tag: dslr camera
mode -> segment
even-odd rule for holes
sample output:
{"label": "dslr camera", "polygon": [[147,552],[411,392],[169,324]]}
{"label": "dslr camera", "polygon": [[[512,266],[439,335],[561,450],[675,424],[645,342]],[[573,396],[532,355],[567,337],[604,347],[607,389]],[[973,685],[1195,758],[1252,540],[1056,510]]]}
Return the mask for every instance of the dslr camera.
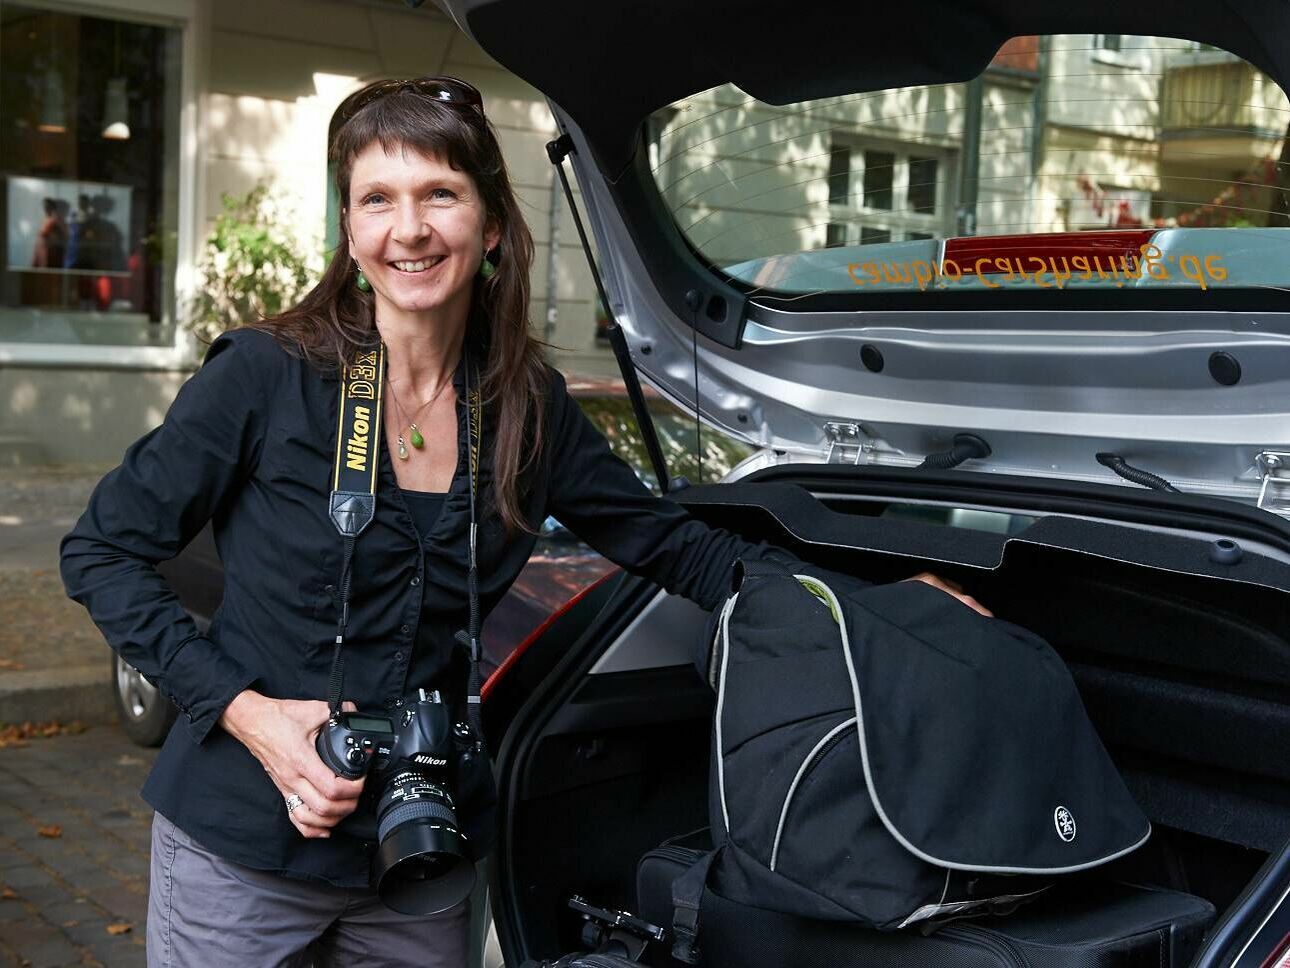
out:
{"label": "dslr camera", "polygon": [[363,799],[370,809],[357,811],[337,829],[378,843],[370,878],[384,904],[395,912],[425,916],[447,910],[468,896],[474,886],[475,870],[465,837],[459,829],[452,793],[464,758],[483,755],[483,746],[468,723],[456,722],[437,690],[427,694],[424,688],[386,714],[338,712],[321,729],[314,744],[321,759],[336,775],[350,780],[369,776]]}

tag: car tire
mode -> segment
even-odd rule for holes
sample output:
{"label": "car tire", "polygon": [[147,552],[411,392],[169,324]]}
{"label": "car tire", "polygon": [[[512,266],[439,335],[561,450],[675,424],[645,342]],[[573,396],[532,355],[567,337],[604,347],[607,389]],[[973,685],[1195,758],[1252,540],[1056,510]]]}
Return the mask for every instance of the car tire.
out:
{"label": "car tire", "polygon": [[113,653],[111,657],[112,676],[111,681],[118,718],[127,736],[136,744],[146,747],[156,747],[162,744],[175,720],[177,711],[173,704],[161,694],[157,688],[117,654]]}

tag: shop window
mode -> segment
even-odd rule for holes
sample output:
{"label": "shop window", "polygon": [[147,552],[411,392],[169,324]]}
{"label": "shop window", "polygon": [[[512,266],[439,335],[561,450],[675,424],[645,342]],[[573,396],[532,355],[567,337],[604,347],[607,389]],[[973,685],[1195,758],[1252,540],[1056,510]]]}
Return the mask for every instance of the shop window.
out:
{"label": "shop window", "polygon": [[5,2],[0,5],[0,228],[0,342],[124,345],[173,345],[176,312],[174,283],[177,233],[180,30],[60,12]]}

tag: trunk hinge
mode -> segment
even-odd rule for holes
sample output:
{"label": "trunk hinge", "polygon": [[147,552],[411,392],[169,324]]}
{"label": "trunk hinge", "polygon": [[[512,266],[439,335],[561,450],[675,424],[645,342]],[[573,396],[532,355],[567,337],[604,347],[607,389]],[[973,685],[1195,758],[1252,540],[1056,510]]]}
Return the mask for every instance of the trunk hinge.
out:
{"label": "trunk hinge", "polygon": [[861,429],[859,424],[831,421],[824,424],[824,429],[829,445],[825,463],[859,465],[873,448],[873,444],[870,440],[862,438]]}
{"label": "trunk hinge", "polygon": [[1276,497],[1276,490],[1290,488],[1290,452],[1280,452],[1266,451],[1258,454],[1256,458],[1256,466],[1261,482],[1257,503],[1258,508],[1283,514],[1290,513],[1290,499]]}
{"label": "trunk hinge", "polygon": [[609,319],[607,333],[620,370],[652,465],[661,490],[665,494],[672,490],[672,484],[655,428],[646,406],[643,393],[624,333],[617,323],[612,306],[608,298],[568,181],[563,161],[575,148],[570,134],[566,133],[546,145],[547,154],[557,172],[601,302]]}

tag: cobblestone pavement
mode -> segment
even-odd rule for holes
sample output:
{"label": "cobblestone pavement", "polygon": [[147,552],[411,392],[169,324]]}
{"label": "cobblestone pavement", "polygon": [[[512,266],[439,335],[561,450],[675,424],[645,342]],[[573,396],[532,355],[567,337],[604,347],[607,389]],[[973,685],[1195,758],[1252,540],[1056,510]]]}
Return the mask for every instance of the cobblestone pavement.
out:
{"label": "cobblestone pavement", "polygon": [[78,734],[28,739],[23,746],[0,745],[0,963],[4,968],[85,965],[113,968],[146,965],[144,948],[151,810],[137,795],[156,752],[134,746],[117,726],[97,726]]}

